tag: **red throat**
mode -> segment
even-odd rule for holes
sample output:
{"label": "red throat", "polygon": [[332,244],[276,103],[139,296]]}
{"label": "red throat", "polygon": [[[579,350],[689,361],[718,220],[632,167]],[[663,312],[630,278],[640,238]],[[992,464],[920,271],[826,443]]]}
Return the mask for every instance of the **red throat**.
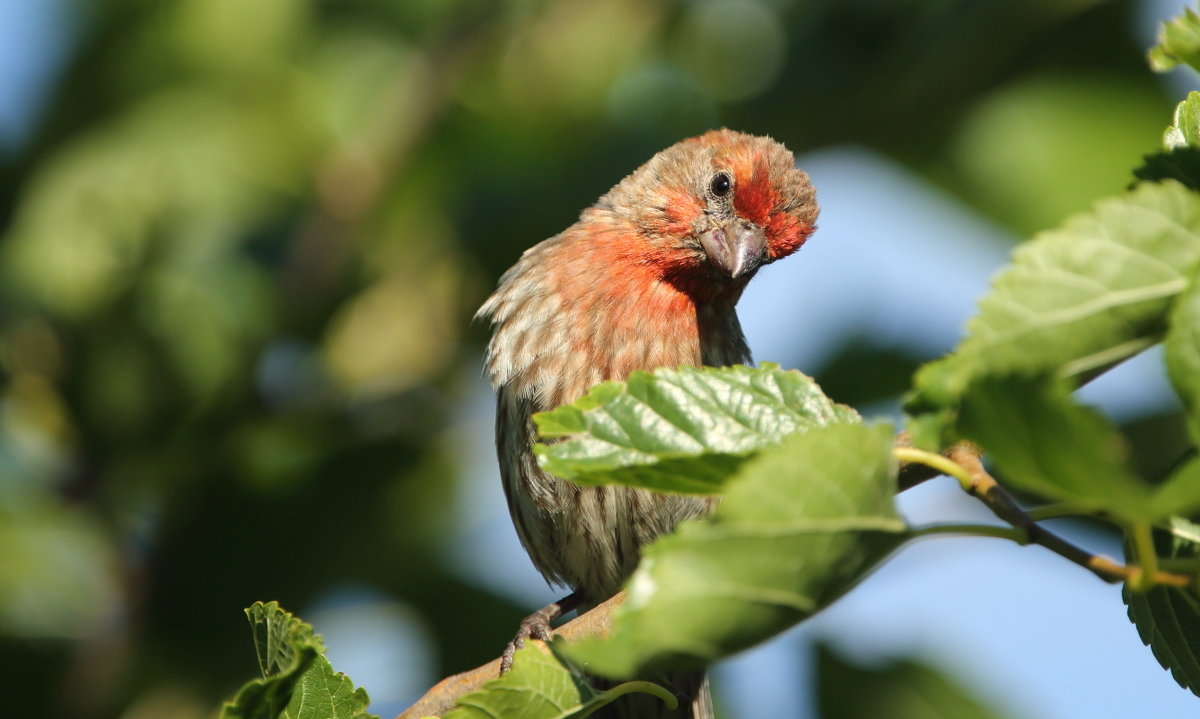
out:
{"label": "red throat", "polygon": [[579,234],[583,241],[574,243],[547,272],[547,284],[555,288],[555,295],[574,300],[559,305],[557,322],[570,329],[564,334],[571,338],[570,353],[590,369],[578,385],[563,388],[563,397],[555,397],[556,401],[571,399],[591,384],[606,379],[622,379],[635,369],[701,363],[698,301],[683,289],[663,279],[662,258],[647,250],[639,239],[610,227],[605,229],[588,228]]}

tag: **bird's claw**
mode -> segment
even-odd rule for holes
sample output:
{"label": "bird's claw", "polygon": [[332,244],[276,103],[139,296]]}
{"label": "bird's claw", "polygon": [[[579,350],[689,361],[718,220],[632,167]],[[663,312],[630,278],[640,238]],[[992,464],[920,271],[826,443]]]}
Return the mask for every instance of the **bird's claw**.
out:
{"label": "bird's claw", "polygon": [[512,668],[513,658],[517,650],[523,648],[527,639],[537,639],[548,643],[552,639],[551,626],[551,621],[561,614],[561,607],[556,602],[522,619],[517,632],[512,641],[509,642],[501,656],[500,671],[501,676]]}

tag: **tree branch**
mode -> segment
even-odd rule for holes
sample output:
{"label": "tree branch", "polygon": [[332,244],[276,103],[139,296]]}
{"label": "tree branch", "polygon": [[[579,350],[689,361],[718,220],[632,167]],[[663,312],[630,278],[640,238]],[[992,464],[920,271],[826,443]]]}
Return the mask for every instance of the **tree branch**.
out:
{"label": "tree branch", "polygon": [[[1010,493],[998,484],[983,466],[981,448],[969,442],[960,442],[939,455],[914,449],[903,435],[897,439],[897,454],[906,464],[923,463],[936,473],[945,473],[955,477],[966,492],[982,501],[997,517],[1025,533],[1028,542],[1037,544],[1088,570],[1106,582],[1127,581],[1137,583],[1144,581],[1142,568],[1124,565],[1106,556],[1094,554],[1070,542],[1040,525],[1021,507]],[[1187,575],[1151,569],[1152,583],[1181,588],[1191,586],[1192,578]]]}
{"label": "tree branch", "polygon": [[[420,699],[399,715],[396,719],[419,719],[423,717],[444,715],[452,710],[460,697],[479,690],[488,682],[500,676],[500,657],[469,671],[447,677],[434,686]],[[552,631],[553,636],[561,636],[570,642],[583,637],[604,636],[610,632],[613,612],[625,599],[625,592],[620,592],[596,607]]]}

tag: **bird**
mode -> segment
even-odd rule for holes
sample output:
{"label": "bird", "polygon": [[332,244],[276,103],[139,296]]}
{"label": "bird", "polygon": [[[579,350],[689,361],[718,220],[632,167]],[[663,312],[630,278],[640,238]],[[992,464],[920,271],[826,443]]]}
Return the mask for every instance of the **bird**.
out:
{"label": "bird", "polygon": [[[816,229],[818,207],[814,186],[784,145],[770,138],[719,128],[668,146],[617,183],[565,230],[529,248],[502,277],[475,317],[491,324],[491,336],[485,354],[485,372],[497,394],[496,441],[502,485],[516,533],[534,565],[550,583],[571,588],[571,595],[529,616],[505,653],[505,669],[526,637],[549,638],[549,622],[567,610],[592,606],[617,593],[636,567],[642,547],[686,520],[712,512],[717,498],[660,493],[621,486],[582,487],[542,470],[532,450],[538,435],[531,415],[574,401],[600,382],[626,379],[631,372],[665,366],[729,366],[753,361],[734,307],[759,268],[795,253]],[[689,673],[673,683],[683,707],[678,713],[624,712],[622,716],[710,717],[713,710],[704,674]]]}

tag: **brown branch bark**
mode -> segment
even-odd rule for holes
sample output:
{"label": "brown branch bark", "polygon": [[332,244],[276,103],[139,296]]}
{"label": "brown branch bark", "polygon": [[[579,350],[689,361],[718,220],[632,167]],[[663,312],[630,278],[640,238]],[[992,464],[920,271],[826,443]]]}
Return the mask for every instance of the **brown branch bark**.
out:
{"label": "brown branch bark", "polygon": [[[468,671],[445,678],[433,687],[419,700],[399,715],[396,719],[418,719],[429,716],[440,716],[452,710],[459,697],[481,689],[485,683],[497,678],[500,672],[500,657]],[[573,620],[553,630],[552,634],[571,641],[584,637],[603,636],[610,632],[613,610],[625,601],[625,593],[621,592]]]}

